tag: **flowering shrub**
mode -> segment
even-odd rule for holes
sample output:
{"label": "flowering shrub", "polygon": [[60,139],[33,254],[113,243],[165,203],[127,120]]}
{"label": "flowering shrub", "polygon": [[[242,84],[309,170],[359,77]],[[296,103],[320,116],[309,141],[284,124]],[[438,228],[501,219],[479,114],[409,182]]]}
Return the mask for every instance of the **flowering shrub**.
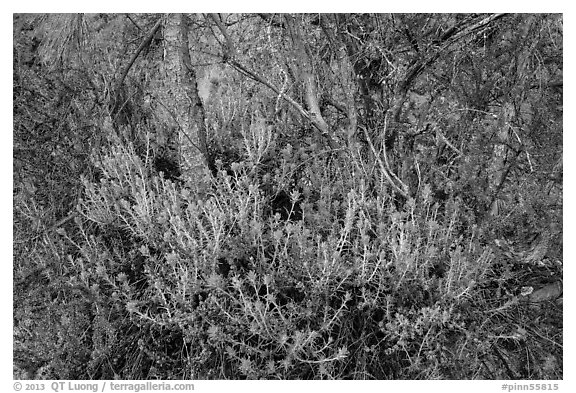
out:
{"label": "flowering shrub", "polygon": [[367,164],[360,155],[352,156],[352,166],[342,164],[351,157],[318,150],[313,144],[286,145],[280,150],[267,138],[251,137],[244,146],[246,160],[229,163],[203,191],[158,175],[130,148],[115,148],[96,165],[100,180],[83,179],[84,191],[76,218],[51,237],[51,244],[37,247],[25,269],[29,300],[16,312],[19,366],[37,378],[206,379],[467,378],[482,364],[476,353],[491,353],[478,310],[499,309],[492,301],[501,297],[500,289],[511,285],[513,265],[503,265],[496,251],[485,243],[486,230],[474,225],[474,213],[456,196],[439,201],[426,183],[418,194],[399,208],[384,184],[374,184],[362,169]]}
{"label": "flowering shrub", "polygon": [[[222,171],[202,196],[150,172],[131,149],[116,148],[98,164],[103,178],[97,183],[87,181],[74,236],[60,230],[59,242],[72,246],[62,267],[61,291],[68,294],[62,312],[57,331],[76,340],[64,345],[63,356],[78,356],[81,350],[86,363],[85,369],[60,371],[57,360],[49,361],[57,377],[124,378],[416,378],[445,376],[453,359],[445,352],[449,337],[458,337],[466,327],[458,306],[472,295],[475,282],[481,281],[493,260],[477,246],[476,232],[457,234],[463,218],[460,202],[451,199],[442,209],[425,190],[418,204],[412,199],[398,212],[384,188],[370,190],[365,181],[341,166],[338,157],[310,156],[304,147],[296,151],[289,146],[280,152],[279,168],[263,178],[244,163],[232,164],[232,176]],[[273,189],[290,186],[288,209],[301,209],[301,220],[283,217],[269,208]],[[306,166],[300,169],[293,163],[305,160]]]}

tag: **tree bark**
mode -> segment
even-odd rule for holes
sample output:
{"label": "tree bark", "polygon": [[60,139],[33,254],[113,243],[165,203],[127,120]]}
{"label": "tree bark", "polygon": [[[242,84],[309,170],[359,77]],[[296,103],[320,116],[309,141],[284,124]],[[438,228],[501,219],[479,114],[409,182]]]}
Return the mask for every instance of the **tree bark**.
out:
{"label": "tree bark", "polygon": [[294,48],[293,53],[299,66],[298,72],[300,80],[304,87],[306,105],[315,125],[324,134],[328,134],[329,130],[328,125],[323,117],[319,105],[316,78],[312,61],[309,55],[302,36],[302,31],[299,20],[286,13],[285,20],[289,30]]}
{"label": "tree bark", "polygon": [[183,179],[197,185],[202,184],[209,174],[208,169],[213,170],[213,163],[207,148],[206,138],[205,113],[203,105],[198,93],[196,74],[191,63],[188,41],[188,17],[184,14],[170,14],[166,16],[164,31],[164,38],[166,43],[165,56],[166,83],[164,91],[165,106],[171,109],[173,120],[177,122],[178,134],[179,159]]}

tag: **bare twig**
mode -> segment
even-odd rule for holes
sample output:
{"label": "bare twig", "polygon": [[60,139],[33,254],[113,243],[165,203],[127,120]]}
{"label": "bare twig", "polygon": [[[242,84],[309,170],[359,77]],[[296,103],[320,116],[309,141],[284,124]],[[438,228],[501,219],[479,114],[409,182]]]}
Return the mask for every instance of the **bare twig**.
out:
{"label": "bare twig", "polygon": [[131,14],[126,13],[125,15],[128,20],[133,24],[135,25],[137,29],[141,31],[142,29],[132,18],[130,15]]}
{"label": "bare twig", "polygon": [[[402,187],[406,195],[403,196],[407,196],[407,192],[408,188],[398,177],[391,169],[387,158],[386,145],[386,143],[383,143],[382,146],[384,161],[386,168],[388,172]],[[386,139],[387,125],[387,118],[385,115],[384,122],[383,134],[382,138],[385,142]]]}
{"label": "bare twig", "polygon": [[317,115],[306,110],[289,96],[269,82],[254,72],[250,70],[238,61],[235,58],[235,48],[226,28],[217,14],[207,14],[215,24],[218,29],[223,36],[225,41],[225,45],[223,57],[224,62],[225,62],[242,74],[259,83],[265,86],[287,102],[293,107],[320,132],[324,135],[328,136],[331,147],[333,147],[333,141],[327,133],[327,127],[320,120]]}
{"label": "bare twig", "polygon": [[275,27],[284,28],[286,27],[284,23],[285,22],[274,20],[274,14],[258,13],[257,15],[263,20],[270,24],[270,25]]}
{"label": "bare twig", "polygon": [[459,157],[463,155],[463,153],[450,142],[443,134],[439,129],[436,129],[437,134],[444,143],[457,153]]}
{"label": "bare twig", "polygon": [[365,127],[359,127],[362,129],[370,147],[380,167],[381,172],[384,176],[388,182],[393,188],[397,192],[404,197],[408,199],[408,194],[406,190],[407,189],[406,185],[399,180],[394,174],[394,177],[399,181],[402,186],[402,189],[395,183],[386,167],[382,161],[372,142],[372,141]]}
{"label": "bare twig", "polygon": [[153,27],[132,56],[130,60],[124,67],[116,83],[115,88],[115,93],[118,94],[121,86],[129,71],[137,58],[142,51],[151,41],[157,31],[161,25],[162,19],[163,18],[159,18],[155,25]]}

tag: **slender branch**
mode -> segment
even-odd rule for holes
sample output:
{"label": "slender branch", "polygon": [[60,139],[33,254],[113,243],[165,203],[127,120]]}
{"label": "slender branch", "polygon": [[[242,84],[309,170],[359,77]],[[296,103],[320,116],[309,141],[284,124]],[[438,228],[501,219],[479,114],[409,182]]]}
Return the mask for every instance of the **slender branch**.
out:
{"label": "slender branch", "polygon": [[444,143],[457,153],[459,157],[463,155],[463,153],[450,142],[443,134],[439,129],[436,129],[437,134]]}
{"label": "slender branch", "polygon": [[491,207],[498,197],[503,188],[509,174],[512,169],[515,165],[518,157],[522,151],[521,149],[517,149],[516,153],[509,164],[504,171],[499,183],[493,193],[491,197],[490,202],[488,206]]}
{"label": "slender branch", "polygon": [[235,51],[233,43],[231,38],[227,30],[226,26],[222,23],[218,14],[212,13],[208,15],[216,25],[218,29],[221,33],[225,39],[226,45],[224,53],[224,61],[227,61],[227,59],[233,59],[235,55]]}
{"label": "slender branch", "polygon": [[[386,143],[382,143],[382,147],[385,165],[388,172],[397,182],[401,184],[402,188],[407,195],[407,193],[408,187],[404,184],[398,176],[391,170],[390,165],[387,158],[386,145]],[[384,125],[382,139],[384,141],[386,140],[387,124],[387,118],[385,115],[384,120]]]}
{"label": "slender branch", "polygon": [[326,102],[327,104],[332,106],[333,107],[339,112],[347,117],[349,117],[349,114],[347,109],[344,104],[339,103],[333,99],[329,97],[330,98],[326,98]]}
{"label": "slender branch", "polygon": [[365,127],[359,127],[362,129],[370,147],[380,167],[381,172],[396,192],[397,192],[404,197],[408,199],[408,193],[404,190],[408,187],[400,181],[400,183],[404,189],[401,189],[394,181],[390,175],[390,173],[385,166],[382,161],[372,142],[372,141]]}
{"label": "slender branch", "polygon": [[[289,96],[254,72],[250,70],[235,59],[235,49],[231,38],[226,28],[219,18],[218,14],[207,14],[212,19],[223,36],[226,42],[226,46],[223,60],[239,72],[245,75],[255,81],[265,86],[289,103],[292,106],[307,120],[317,129],[323,134],[329,136],[327,133],[327,126],[321,123],[315,114],[306,110]],[[331,138],[329,139],[330,145],[334,144]]]}
{"label": "slender branch", "polygon": [[125,15],[127,19],[135,25],[137,29],[141,31],[142,29],[132,18],[129,13],[126,13]]}
{"label": "slender branch", "polygon": [[271,25],[275,27],[283,28],[287,27],[285,25],[282,21],[278,21],[274,20],[274,14],[258,13],[257,15],[263,20],[267,22]]}
{"label": "slender branch", "polygon": [[125,66],[120,75],[116,83],[115,90],[116,94],[118,94],[119,90],[125,79],[129,71],[137,58],[144,48],[150,43],[160,26],[161,26],[162,18],[159,18],[155,25],[153,27],[132,56],[130,60]]}
{"label": "slender branch", "polygon": [[201,149],[192,139],[184,129],[181,124],[176,117],[176,116],[172,110],[167,107],[164,103],[159,100],[158,101],[158,102],[167,112],[171,117],[173,121],[177,124],[179,131],[184,135],[191,145],[200,151],[201,151]]}
{"label": "slender branch", "polygon": [[444,44],[440,49],[418,61],[415,62],[408,71],[401,86],[401,91],[402,93],[408,90],[414,79],[436,60],[440,55],[443,52],[456,42],[474,32],[484,28],[491,23],[505,16],[505,13],[497,13],[489,16],[476,23],[474,23],[464,28],[460,31],[454,34],[449,35]]}
{"label": "slender branch", "polygon": [[[400,86],[392,107],[392,117],[395,122],[399,122],[403,105],[407,98],[408,92],[414,81],[424,70],[432,65],[440,56],[444,52],[455,43],[465,37],[475,32],[484,28],[493,22],[505,16],[505,13],[497,13],[489,16],[476,23],[473,23],[456,32],[452,32],[448,35],[443,35],[444,42],[441,48],[419,59],[421,60],[416,59],[412,62]],[[395,142],[396,136],[396,132],[391,135],[391,140]]]}

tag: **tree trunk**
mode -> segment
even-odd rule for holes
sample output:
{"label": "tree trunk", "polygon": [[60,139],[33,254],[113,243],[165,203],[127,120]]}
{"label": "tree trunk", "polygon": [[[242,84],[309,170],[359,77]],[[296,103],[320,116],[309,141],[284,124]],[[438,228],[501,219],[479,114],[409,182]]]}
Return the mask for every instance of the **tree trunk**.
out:
{"label": "tree trunk", "polygon": [[166,45],[164,67],[166,74],[166,82],[164,92],[165,105],[176,123],[178,131],[177,141],[179,149],[179,160],[183,179],[197,185],[202,184],[209,174],[208,169],[212,169],[212,162],[207,147],[206,138],[205,114],[202,102],[199,98],[195,71],[192,67],[188,43],[188,17],[184,14],[168,14],[165,20],[164,37]]}

